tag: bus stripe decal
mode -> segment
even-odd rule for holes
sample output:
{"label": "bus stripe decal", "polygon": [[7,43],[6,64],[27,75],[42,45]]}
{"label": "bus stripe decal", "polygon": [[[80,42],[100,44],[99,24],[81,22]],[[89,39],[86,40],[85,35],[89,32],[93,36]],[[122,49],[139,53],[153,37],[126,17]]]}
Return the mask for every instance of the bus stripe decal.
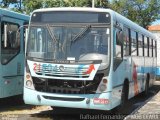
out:
{"label": "bus stripe decal", "polygon": [[139,92],[138,87],[138,85],[137,74],[136,65],[134,63],[133,70],[133,76],[134,86],[134,90],[136,96]]}

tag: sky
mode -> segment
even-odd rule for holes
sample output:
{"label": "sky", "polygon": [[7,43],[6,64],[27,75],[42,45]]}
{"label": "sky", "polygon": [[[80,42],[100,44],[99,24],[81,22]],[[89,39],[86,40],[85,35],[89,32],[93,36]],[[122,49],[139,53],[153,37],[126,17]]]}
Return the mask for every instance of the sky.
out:
{"label": "sky", "polygon": [[156,21],[151,24],[154,25],[155,25],[159,24],[160,26],[160,20],[156,20]]}

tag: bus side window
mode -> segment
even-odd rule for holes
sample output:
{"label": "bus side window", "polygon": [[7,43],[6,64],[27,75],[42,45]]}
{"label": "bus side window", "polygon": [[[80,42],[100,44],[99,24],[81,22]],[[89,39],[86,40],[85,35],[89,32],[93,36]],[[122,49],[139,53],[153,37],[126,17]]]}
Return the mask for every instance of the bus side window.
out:
{"label": "bus side window", "polygon": [[17,34],[19,26],[19,25],[12,23],[2,22],[1,29],[2,31],[1,32],[2,36],[1,41],[1,54],[2,52],[1,59],[1,63],[3,64],[7,64],[13,57],[17,55],[20,50],[20,33]]}
{"label": "bus side window", "polygon": [[149,53],[148,52],[148,41],[146,36],[144,36],[144,56],[147,57]]}
{"label": "bus side window", "polygon": [[153,42],[152,44],[152,39],[149,39],[149,56],[152,57],[153,57],[152,50],[153,44],[152,46]]}
{"label": "bus side window", "polygon": [[155,52],[156,54],[155,48],[156,50],[155,41],[153,39],[153,57],[156,57]]}
{"label": "bus side window", "polygon": [[143,38],[142,34],[139,33],[138,36],[138,48],[139,56],[143,56]]}
{"label": "bus side window", "polygon": [[125,27],[124,28],[123,30],[124,34],[124,38],[122,39],[124,39],[123,52],[124,56],[128,56],[129,54],[129,29]]}
{"label": "bus side window", "polygon": [[155,41],[155,57],[157,57],[157,41]]}
{"label": "bus side window", "polygon": [[136,32],[132,30],[131,31],[131,54],[132,56],[136,56],[137,54],[137,41]]}

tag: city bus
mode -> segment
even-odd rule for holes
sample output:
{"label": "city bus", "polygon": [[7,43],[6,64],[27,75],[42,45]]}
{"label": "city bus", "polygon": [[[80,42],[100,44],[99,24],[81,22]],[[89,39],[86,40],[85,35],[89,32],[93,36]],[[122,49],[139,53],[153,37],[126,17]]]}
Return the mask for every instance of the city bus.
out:
{"label": "city bus", "polygon": [[14,12],[4,9],[0,8],[0,53],[0,98],[4,98],[16,95],[23,94],[24,76],[24,60],[25,56],[24,43],[24,31],[25,31],[21,26],[28,24],[29,20],[29,16]]}
{"label": "city bus", "polygon": [[150,86],[152,86],[155,79],[156,55],[156,39],[154,35],[145,29],[114,11],[109,9],[95,8],[78,8],[76,7],[72,8],[49,8],[36,10],[32,13],[29,25],[28,38],[26,46],[24,88],[23,98],[26,104],[39,105],[47,105],[55,107],[92,109],[101,110],[111,110],[118,106],[124,106],[128,100],[142,92],[147,94]]}

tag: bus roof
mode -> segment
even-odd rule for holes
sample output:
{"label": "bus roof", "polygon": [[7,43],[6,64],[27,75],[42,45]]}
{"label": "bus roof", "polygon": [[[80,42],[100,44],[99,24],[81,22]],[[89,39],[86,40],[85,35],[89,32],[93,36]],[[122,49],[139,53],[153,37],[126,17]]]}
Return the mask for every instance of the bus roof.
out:
{"label": "bus roof", "polygon": [[128,19],[125,17],[116,12],[114,12],[114,13],[116,17],[114,17],[118,20],[117,21],[121,23],[125,26],[129,28],[130,28],[136,32],[138,32],[146,36],[147,37],[153,37],[151,38],[155,40],[156,38],[156,36],[152,33],[139,25],[138,24],[134,22],[129,19]]}
{"label": "bus roof", "polygon": [[42,12],[47,11],[45,12],[50,11],[84,11],[97,12],[110,12],[113,10],[101,8],[97,8],[83,7],[61,7],[59,8],[44,8],[35,10],[34,12]]}
{"label": "bus roof", "polygon": [[8,16],[12,16],[10,17],[17,18],[23,20],[29,20],[30,17],[27,15],[20,13],[11,11],[7,9],[2,8],[4,9],[0,8],[0,15],[4,16],[2,15]]}
{"label": "bus roof", "polygon": [[46,8],[38,9],[34,11],[33,10],[33,14],[35,12],[42,12],[57,11],[82,11],[86,12],[84,11],[89,12],[109,12],[112,16],[112,18],[117,20],[122,23],[126,25],[126,27],[132,28],[133,29],[138,32],[143,33],[141,34],[147,35],[153,38],[154,39],[156,38],[155,35],[154,35],[150,32],[137,24],[123,16],[116,12],[110,9],[98,8],[81,7],[80,7],[61,7],[57,8]]}

